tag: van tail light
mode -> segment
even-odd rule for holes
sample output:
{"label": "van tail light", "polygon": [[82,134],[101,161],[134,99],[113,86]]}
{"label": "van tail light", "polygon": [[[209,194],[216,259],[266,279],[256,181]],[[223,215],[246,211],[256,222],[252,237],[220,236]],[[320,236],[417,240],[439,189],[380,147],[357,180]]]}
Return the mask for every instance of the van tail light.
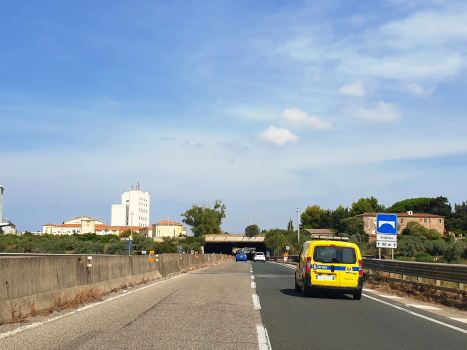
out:
{"label": "van tail light", "polygon": [[306,268],[306,272],[311,272],[311,257],[307,257]]}
{"label": "van tail light", "polygon": [[362,260],[358,260],[359,264],[359,275],[363,276],[363,273]]}

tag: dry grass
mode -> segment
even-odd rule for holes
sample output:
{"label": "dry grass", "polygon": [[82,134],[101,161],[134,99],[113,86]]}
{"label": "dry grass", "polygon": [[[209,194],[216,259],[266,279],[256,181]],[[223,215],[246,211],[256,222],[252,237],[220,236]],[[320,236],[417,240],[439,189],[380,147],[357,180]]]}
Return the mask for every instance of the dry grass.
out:
{"label": "dry grass", "polygon": [[59,293],[56,298],[53,307],[52,305],[52,310],[56,310],[60,311],[66,309],[75,309],[79,306],[84,304],[85,302],[92,301],[101,300],[102,294],[99,289],[91,287],[93,288],[81,288],[75,295],[69,296],[66,295],[62,292]]}
{"label": "dry grass", "polygon": [[439,291],[434,289],[416,286],[400,282],[379,280],[369,278],[365,280],[365,287],[367,287],[379,291],[397,295],[403,297],[408,297],[420,301],[434,303],[463,310],[467,310],[467,298],[456,293],[452,293],[443,291]]}
{"label": "dry grass", "polygon": [[28,315],[24,314],[23,313],[22,308],[22,304],[19,304],[18,308],[16,305],[11,305],[11,315],[12,317],[9,323],[11,324],[14,323],[23,323],[27,322],[27,319]]}

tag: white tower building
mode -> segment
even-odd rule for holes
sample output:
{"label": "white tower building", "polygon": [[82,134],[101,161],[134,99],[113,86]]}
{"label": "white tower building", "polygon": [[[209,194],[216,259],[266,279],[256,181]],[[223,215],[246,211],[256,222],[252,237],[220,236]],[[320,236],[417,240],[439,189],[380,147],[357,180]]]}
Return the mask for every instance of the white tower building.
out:
{"label": "white tower building", "polygon": [[116,204],[111,206],[111,226],[131,226],[129,225],[145,227],[150,225],[150,192],[143,192],[139,189],[140,183],[138,182],[135,190],[132,184],[131,190],[122,194],[121,200],[121,204]]}
{"label": "white tower building", "polygon": [[2,223],[3,206],[3,198],[4,188],[1,184],[0,187],[0,223]]}

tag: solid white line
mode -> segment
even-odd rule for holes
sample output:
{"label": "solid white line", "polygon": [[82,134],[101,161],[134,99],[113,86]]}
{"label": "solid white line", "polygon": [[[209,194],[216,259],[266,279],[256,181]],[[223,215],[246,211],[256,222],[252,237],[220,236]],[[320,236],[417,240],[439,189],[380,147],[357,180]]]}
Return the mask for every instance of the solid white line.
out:
{"label": "solid white line", "polygon": [[254,276],[250,276],[253,281],[255,278]]}
{"label": "solid white line", "polygon": [[259,309],[257,310],[261,309],[261,307],[258,295],[257,294],[253,294],[252,297],[254,309]]}
{"label": "solid white line", "polygon": [[429,317],[419,314],[399,306],[390,303],[370,296],[363,294],[363,296],[395,308],[406,312],[410,314],[427,320],[444,326],[452,329],[456,330],[465,334],[467,334],[467,330],[445,323]]}
{"label": "solid white line", "polygon": [[272,350],[269,339],[266,327],[263,325],[258,324],[256,327],[257,327],[257,333],[259,346],[259,350]]}
{"label": "solid white line", "polygon": [[388,295],[380,295],[381,297],[393,299],[405,299],[403,298],[398,296]]}
{"label": "solid white line", "polygon": [[467,323],[467,319],[459,318],[450,318],[452,319],[459,322],[466,323]]}
{"label": "solid white line", "polygon": [[251,282],[251,288],[256,288],[256,283],[255,282]]}
{"label": "solid white line", "polygon": [[[189,274],[181,274],[171,278],[148,285],[129,292],[112,297],[100,302],[92,303],[67,313],[68,314],[58,316],[44,321],[38,322],[25,326],[18,328],[14,330],[3,333],[0,333],[0,339],[6,338],[13,335],[29,329],[35,328],[54,321],[74,314],[94,307],[111,301],[131,294],[154,286],[163,283],[170,281],[174,279],[188,275]],[[209,265],[208,267],[197,269],[197,271],[210,267]]]}
{"label": "solid white line", "polygon": [[408,304],[406,304],[406,306],[414,307],[416,308],[430,310],[439,310],[441,309],[436,307],[424,305]]}

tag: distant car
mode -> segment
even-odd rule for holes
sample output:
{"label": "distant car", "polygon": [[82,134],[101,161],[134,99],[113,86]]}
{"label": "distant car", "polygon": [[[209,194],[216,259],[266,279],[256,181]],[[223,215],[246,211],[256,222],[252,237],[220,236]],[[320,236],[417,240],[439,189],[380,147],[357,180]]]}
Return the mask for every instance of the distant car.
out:
{"label": "distant car", "polygon": [[246,263],[247,259],[247,256],[245,252],[243,251],[237,251],[236,256],[236,262],[241,261],[245,261]]}
{"label": "distant car", "polygon": [[263,252],[256,252],[253,258],[254,263],[255,262],[257,261],[261,261],[265,262],[266,260],[266,258]]}

